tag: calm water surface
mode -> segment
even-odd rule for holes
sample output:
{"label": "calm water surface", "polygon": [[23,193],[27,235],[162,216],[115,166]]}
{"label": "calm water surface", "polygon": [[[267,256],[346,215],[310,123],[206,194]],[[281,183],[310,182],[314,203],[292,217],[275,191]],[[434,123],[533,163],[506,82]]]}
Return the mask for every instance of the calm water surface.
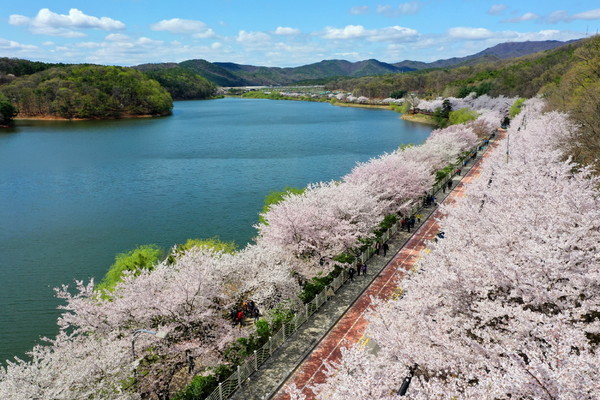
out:
{"label": "calm water surface", "polygon": [[128,251],[139,245],[152,243],[168,248],[189,238],[218,237],[242,245],[252,240],[255,224],[266,193],[289,186],[303,187],[312,182],[337,179],[349,172],[356,163],[393,150],[403,143],[421,143],[432,129],[400,120],[398,114],[389,111],[339,107],[316,103],[225,98],[220,100],[176,102],[173,116],[165,118],[109,121],[63,122],[18,122],[16,128],[0,135],[0,363],[15,355],[21,356],[44,336],[55,336],[59,301],[53,297],[53,288],[76,279],[101,278],[117,253]]}

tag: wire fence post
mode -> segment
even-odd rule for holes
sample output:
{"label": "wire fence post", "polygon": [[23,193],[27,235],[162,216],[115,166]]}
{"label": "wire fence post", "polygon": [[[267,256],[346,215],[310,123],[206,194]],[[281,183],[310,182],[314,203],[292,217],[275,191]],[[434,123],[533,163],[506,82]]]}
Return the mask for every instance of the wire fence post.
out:
{"label": "wire fence post", "polygon": [[258,369],[258,361],[257,350],[254,350],[254,370],[257,371]]}
{"label": "wire fence post", "polygon": [[269,355],[272,355],[273,351],[272,350],[272,338],[273,337],[269,336]]}
{"label": "wire fence post", "polygon": [[223,383],[219,382],[218,390],[219,396],[219,400],[223,400],[222,388],[222,384]]}
{"label": "wire fence post", "polygon": [[238,387],[241,387],[241,376],[240,367],[238,364],[237,369],[237,379]]}

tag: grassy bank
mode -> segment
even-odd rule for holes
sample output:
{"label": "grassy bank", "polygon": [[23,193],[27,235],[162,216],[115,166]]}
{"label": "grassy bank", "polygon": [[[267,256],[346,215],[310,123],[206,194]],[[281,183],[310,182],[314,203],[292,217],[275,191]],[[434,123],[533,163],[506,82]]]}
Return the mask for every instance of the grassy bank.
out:
{"label": "grassy bank", "polygon": [[434,117],[429,115],[421,114],[402,114],[401,119],[412,122],[419,123],[436,126],[438,125]]}

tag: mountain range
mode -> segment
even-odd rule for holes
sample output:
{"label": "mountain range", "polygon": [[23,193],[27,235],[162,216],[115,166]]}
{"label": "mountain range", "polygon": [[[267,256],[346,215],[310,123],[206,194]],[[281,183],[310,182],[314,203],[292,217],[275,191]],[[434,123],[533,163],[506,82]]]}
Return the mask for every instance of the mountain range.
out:
{"label": "mountain range", "polygon": [[573,42],[551,41],[528,41],[524,42],[508,42],[499,44],[472,55],[464,57],[456,57],[428,63],[424,62],[407,60],[391,64],[372,59],[355,62],[351,62],[344,60],[326,60],[303,66],[286,68],[245,65],[228,62],[216,62],[212,63],[202,59],[196,59],[175,63],[144,64],[133,67],[139,70],[145,72],[174,68],[183,68],[201,76],[219,86],[229,87],[242,86],[285,85],[332,80],[346,77],[350,78],[408,72],[418,70],[438,68],[447,68],[518,57],[555,48]]}

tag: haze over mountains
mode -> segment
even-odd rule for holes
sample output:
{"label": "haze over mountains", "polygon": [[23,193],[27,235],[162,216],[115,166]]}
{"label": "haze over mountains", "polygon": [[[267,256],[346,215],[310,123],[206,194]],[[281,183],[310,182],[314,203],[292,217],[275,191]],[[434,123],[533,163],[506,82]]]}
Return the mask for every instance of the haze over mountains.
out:
{"label": "haze over mountains", "polygon": [[445,68],[518,57],[546,50],[550,50],[569,43],[560,41],[529,41],[525,42],[512,42],[502,43],[469,56],[434,61],[429,63],[407,60],[392,64],[386,63],[373,59],[356,62],[351,62],[344,60],[325,60],[312,64],[296,67],[283,68],[246,65],[224,62],[216,62],[212,63],[201,59],[189,60],[179,63],[144,64],[133,67],[145,72],[173,68],[183,68],[204,77],[217,85],[229,87],[239,86],[276,85],[287,85],[302,82],[324,80],[342,77],[357,77],[406,72],[424,69],[437,68]]}

